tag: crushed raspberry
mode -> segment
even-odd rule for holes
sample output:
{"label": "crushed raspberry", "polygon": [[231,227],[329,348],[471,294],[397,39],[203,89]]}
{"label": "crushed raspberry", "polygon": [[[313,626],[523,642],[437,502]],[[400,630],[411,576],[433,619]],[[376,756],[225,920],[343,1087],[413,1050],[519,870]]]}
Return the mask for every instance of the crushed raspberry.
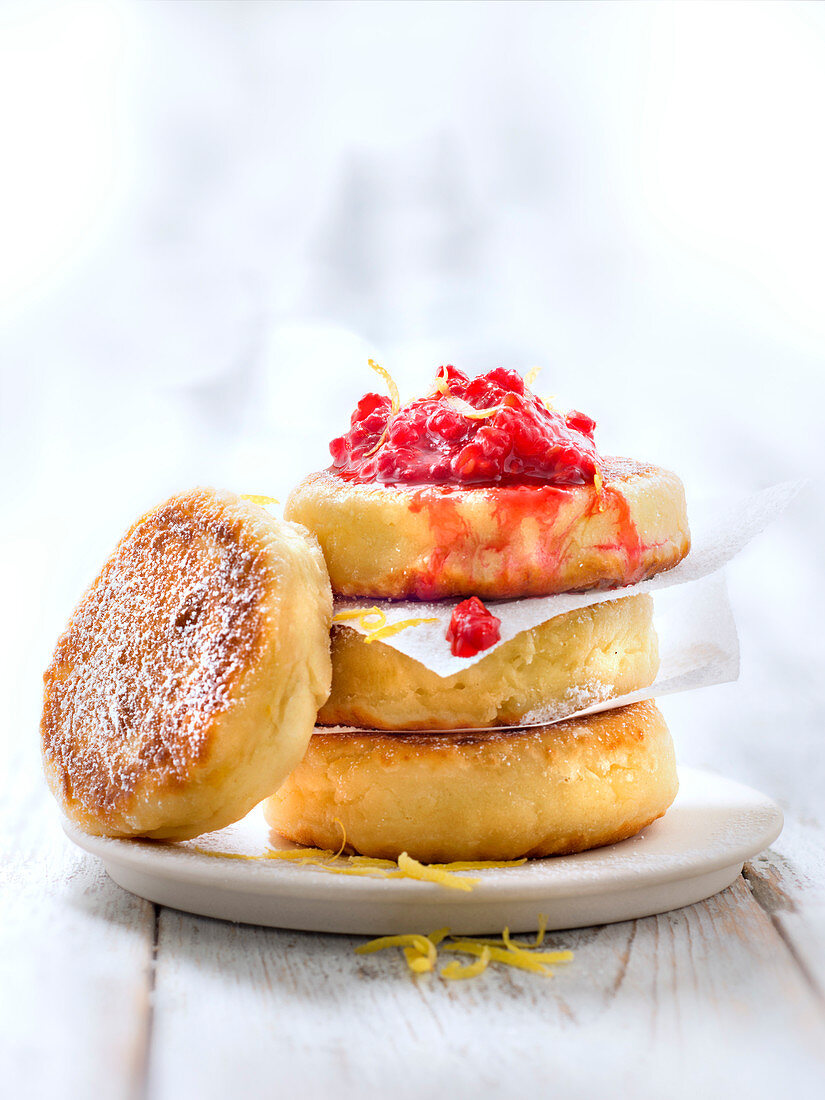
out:
{"label": "crushed raspberry", "polygon": [[[436,393],[409,403],[393,415],[390,398],[373,393],[365,394],[352,414],[350,431],[330,442],[334,471],[347,480],[362,482],[467,484],[528,483],[534,481],[559,485],[592,484],[599,460],[593,438],[595,421],[577,410],[565,416],[550,408],[531,392],[518,372],[499,367],[472,379],[451,365],[439,368]],[[483,418],[470,415],[473,410],[485,411]]]}
{"label": "crushed raspberry", "polygon": [[471,657],[488,648],[500,640],[500,629],[501,621],[489,611],[478,597],[472,597],[459,603],[454,609],[445,638],[450,642],[452,655],[460,657]]}

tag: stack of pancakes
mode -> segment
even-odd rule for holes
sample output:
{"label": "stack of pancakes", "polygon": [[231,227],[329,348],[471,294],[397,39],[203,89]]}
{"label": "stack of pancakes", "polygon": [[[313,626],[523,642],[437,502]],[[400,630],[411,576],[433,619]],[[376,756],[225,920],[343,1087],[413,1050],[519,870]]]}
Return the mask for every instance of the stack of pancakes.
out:
{"label": "stack of pancakes", "polygon": [[67,817],[91,833],[179,840],[230,824],[265,798],[267,819],[277,832],[301,844],[337,849],[344,829],[348,848],[368,856],[395,858],[403,851],[422,861],[502,860],[577,851],[628,837],[665,812],[677,789],[672,741],[657,708],[649,701],[549,725],[553,718],[651,684],[657,672],[657,646],[648,596],[628,595],[561,615],[505,642],[462,671],[443,678],[392,648],[333,621],[333,596],[396,599],[524,598],[595,587],[622,587],[675,564],[690,547],[682,485],[668,472],[622,460],[602,460],[603,485],[461,487],[348,483],[330,471],[310,477],[293,492],[282,521],[254,499],[206,489],[180,494],[144,515],[128,531],[82,599],[59,642],[45,677],[42,743],[46,776]]}
{"label": "stack of pancakes", "polygon": [[[648,701],[550,725],[556,718],[652,684],[659,664],[650,596],[628,595],[560,615],[509,640],[466,669],[444,678],[397,650],[342,623],[332,630],[332,689],[304,758],[266,805],[267,819],[277,832],[302,844],[334,849],[344,829],[349,847],[363,854],[395,859],[403,850],[422,861],[499,860],[573,852],[627,838],[663,814],[675,796],[677,785],[672,739],[654,703]],[[419,597],[509,599],[631,584],[676,564],[690,549],[683,488],[675,474],[626,460],[605,459],[602,485],[530,488],[527,513],[524,487],[454,488],[347,483],[330,471],[310,476],[292,493],[284,512],[318,537],[336,596],[369,600]]]}

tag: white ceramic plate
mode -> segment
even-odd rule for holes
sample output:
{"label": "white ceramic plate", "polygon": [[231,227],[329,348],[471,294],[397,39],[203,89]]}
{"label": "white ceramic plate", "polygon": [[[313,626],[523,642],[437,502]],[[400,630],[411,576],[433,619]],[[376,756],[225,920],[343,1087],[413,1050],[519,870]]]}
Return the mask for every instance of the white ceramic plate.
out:
{"label": "white ceramic plate", "polygon": [[532,861],[519,867],[471,873],[482,880],[470,893],[405,879],[377,879],[330,874],[320,869],[280,860],[249,862],[201,855],[193,847],[244,854],[260,854],[269,846],[289,847],[273,841],[259,807],[236,825],[193,841],[173,845],[89,836],[66,822],[63,827],[72,841],[102,859],[113,881],[142,898],[184,911],[241,922],[303,930],[371,935],[430,930],[448,925],[456,934],[499,933],[505,925],[517,933],[535,930],[539,914],[547,915],[550,930],[615,922],[660,913],[700,901],[729,886],[739,876],[743,863],[773,842],[782,830],[782,811],[771,799],[748,787],[705,772],[682,767],[678,797],[666,816],[629,841],[575,855]]}

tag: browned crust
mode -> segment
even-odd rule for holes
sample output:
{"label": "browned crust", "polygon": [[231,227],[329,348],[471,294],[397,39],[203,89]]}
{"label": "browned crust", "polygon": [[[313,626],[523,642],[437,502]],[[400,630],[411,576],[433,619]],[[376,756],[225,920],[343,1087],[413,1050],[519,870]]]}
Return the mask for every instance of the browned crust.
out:
{"label": "browned crust", "polygon": [[[274,784],[299,757],[310,734],[315,710],[328,692],[330,592],[319,552],[298,528],[274,519],[258,506],[229,493],[200,489],[174,497],[141,517],[124,536],[74,612],[45,673],[41,732],[44,766],[49,783],[67,815],[88,831],[124,835],[182,836],[225,824],[252,808],[257,770],[267,771]],[[296,701],[291,710],[282,693]],[[313,621],[299,622],[304,611]]]}
{"label": "browned crust", "polygon": [[139,519],[124,536],[75,611],[44,675],[44,705],[41,728],[43,753],[59,778],[63,797],[103,813],[121,808],[148,774],[165,785],[181,783],[209,750],[212,719],[229,704],[235,679],[254,660],[261,647],[260,601],[268,583],[265,571],[238,515],[231,517],[218,496],[202,490],[175,497]]}
{"label": "browned crust", "polygon": [[621,745],[633,745],[644,739],[651,715],[660,713],[652,701],[643,702],[543,726],[517,727],[500,727],[493,729],[449,731],[364,731],[345,728],[316,728],[311,744],[312,749],[339,751],[343,748],[356,755],[377,754],[396,760],[421,753],[429,755],[454,756],[458,750],[465,759],[468,747],[473,747],[479,754],[495,756],[499,748],[516,742],[542,745],[545,752],[562,751],[571,737],[584,737],[593,742],[598,742],[603,750],[609,751]]}

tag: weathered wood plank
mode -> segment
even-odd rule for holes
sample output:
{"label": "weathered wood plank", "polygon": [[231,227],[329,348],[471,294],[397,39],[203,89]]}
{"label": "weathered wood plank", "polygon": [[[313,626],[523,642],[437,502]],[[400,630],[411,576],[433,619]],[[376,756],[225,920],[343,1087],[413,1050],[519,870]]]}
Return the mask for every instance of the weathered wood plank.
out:
{"label": "weathered wood plank", "polygon": [[680,758],[687,763],[709,768],[752,785],[776,798],[786,813],[785,828],[770,852],[753,860],[746,869],[746,880],[818,996],[825,997],[825,820],[821,793],[825,788],[825,755],[822,751],[822,725],[825,712],[825,684],[802,639],[812,636],[818,610],[815,600],[808,609],[812,631],[800,634],[793,620],[785,621],[769,604],[753,598],[765,576],[763,556],[757,544],[737,560],[731,589],[742,638],[743,674],[737,683],[665,700],[661,705],[674,733]]}
{"label": "weathered wood plank", "polygon": [[446,1087],[452,1096],[507,1096],[551,1086],[563,1096],[592,1095],[592,1090],[622,1087],[632,1096],[695,1096],[698,1087],[717,1095],[721,1086],[748,1088],[752,1096],[770,1096],[793,1075],[797,1095],[814,1095],[825,1081],[825,1012],[769,917],[741,879],[721,896],[668,916],[553,936],[576,950],[576,961],[549,981],[514,971],[496,971],[468,983],[447,983],[433,977],[411,978],[395,953],[365,958],[353,955],[354,939],[229,926],[164,910],[161,915],[154,1026],[148,1092],[151,1100],[179,1097],[186,1088],[202,1097],[220,1097],[229,1089],[260,1094],[267,1081],[311,1099],[334,1093],[346,1097],[443,1095]]}
{"label": "weathered wood plank", "polygon": [[744,875],[755,899],[772,921],[820,1000],[825,1006],[825,874],[820,869],[825,861],[825,832],[814,822],[802,823],[792,817],[774,849],[764,853],[746,865]]}
{"label": "weathered wood plank", "polygon": [[43,786],[36,757],[28,751],[17,755],[13,765],[14,785],[9,785],[0,813],[0,1063],[8,1096],[86,1098],[125,1100],[138,1094],[147,1042],[148,984],[155,921],[153,906],[123,892],[110,881],[98,862],[71,846],[59,829],[56,811]]}

